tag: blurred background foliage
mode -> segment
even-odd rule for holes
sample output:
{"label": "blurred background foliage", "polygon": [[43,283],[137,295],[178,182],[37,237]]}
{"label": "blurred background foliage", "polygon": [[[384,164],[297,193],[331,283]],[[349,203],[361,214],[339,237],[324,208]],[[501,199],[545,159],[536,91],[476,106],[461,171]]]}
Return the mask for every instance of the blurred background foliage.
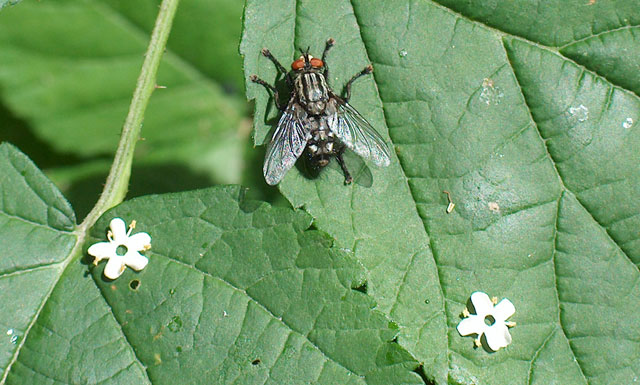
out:
{"label": "blurred background foliage", "polygon": [[[57,184],[76,210],[79,220],[88,212],[97,199],[109,169],[157,12],[160,0],[26,0],[0,11],[0,141],[12,142],[28,155]],[[141,140],[137,146],[128,198],[147,194],[189,190],[219,184],[239,183],[249,187],[252,198],[283,202],[278,192],[264,184],[261,173],[264,149],[252,147],[250,109],[245,99],[242,60],[237,51],[241,32],[243,2],[239,0],[190,0],[181,2],[159,74],[158,85],[164,87],[155,92],[146,113]]]}

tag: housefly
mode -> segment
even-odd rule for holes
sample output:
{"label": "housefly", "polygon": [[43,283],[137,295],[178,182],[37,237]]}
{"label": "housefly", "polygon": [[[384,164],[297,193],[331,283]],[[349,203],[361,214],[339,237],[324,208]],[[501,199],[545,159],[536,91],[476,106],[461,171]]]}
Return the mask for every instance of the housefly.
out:
{"label": "housefly", "polygon": [[271,185],[278,184],[305,150],[312,167],[322,169],[335,156],[344,174],[346,184],[352,183],[352,178],[343,159],[343,153],[347,147],[360,156],[371,161],[378,166],[388,166],[390,162],[390,155],[384,140],[364,117],[348,103],[351,95],[351,87],[355,80],[372,72],[373,68],[369,65],[355,75],[346,83],[344,96],[337,95],[327,84],[329,69],[326,63],[327,53],[335,43],[334,39],[328,39],[321,59],[311,56],[308,49],[296,60],[291,65],[292,71],[286,70],[268,49],[263,49],[262,54],[274,63],[278,71],[284,73],[286,82],[292,90],[287,105],[283,106],[280,101],[277,88],[254,75],[250,76],[251,81],[262,85],[273,92],[275,103],[282,113],[266,152],[263,171],[266,182]]}

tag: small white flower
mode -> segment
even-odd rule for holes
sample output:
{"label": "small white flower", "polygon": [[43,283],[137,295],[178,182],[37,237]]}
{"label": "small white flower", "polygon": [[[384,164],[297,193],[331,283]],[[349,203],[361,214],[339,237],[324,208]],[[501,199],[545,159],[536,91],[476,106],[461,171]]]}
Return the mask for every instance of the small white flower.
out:
{"label": "small white flower", "polygon": [[505,298],[497,304],[497,298],[490,299],[486,293],[482,292],[474,292],[471,296],[471,301],[477,314],[470,314],[465,307],[463,314],[465,318],[458,324],[457,329],[461,336],[465,336],[473,334],[477,335],[475,342],[476,347],[481,345],[480,339],[484,334],[487,344],[491,350],[495,351],[510,344],[512,340],[508,328],[516,325],[515,322],[510,322],[506,320],[515,313],[515,308],[511,301]]}
{"label": "small white flower", "polygon": [[148,258],[138,252],[150,249],[150,245],[151,237],[146,233],[142,232],[131,235],[131,231],[136,226],[133,220],[127,232],[125,221],[120,218],[113,218],[110,223],[110,229],[107,234],[108,242],[99,242],[89,247],[88,253],[95,257],[94,264],[96,264],[103,259],[109,259],[104,270],[104,275],[110,279],[117,279],[124,271],[126,265],[137,271],[141,270],[148,264]]}

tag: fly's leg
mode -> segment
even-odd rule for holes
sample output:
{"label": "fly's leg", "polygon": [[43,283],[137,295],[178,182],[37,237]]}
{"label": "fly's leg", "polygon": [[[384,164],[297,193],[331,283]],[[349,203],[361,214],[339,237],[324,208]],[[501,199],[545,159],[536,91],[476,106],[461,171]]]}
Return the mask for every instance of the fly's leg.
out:
{"label": "fly's leg", "polygon": [[329,69],[327,64],[326,59],[327,54],[331,47],[333,47],[336,41],[332,38],[330,38],[326,41],[325,48],[322,55],[322,59],[321,59],[324,64],[324,78],[328,80],[329,73]]}
{"label": "fly's leg", "polygon": [[278,91],[274,86],[259,78],[255,75],[250,75],[250,79],[252,82],[260,84],[273,92],[275,104],[278,109],[284,112],[285,108],[282,104],[281,104]]}
{"label": "fly's leg", "polygon": [[369,74],[373,72],[373,67],[370,65],[368,65],[360,72],[352,77],[346,84],[345,89],[346,96],[343,98],[345,102],[348,102],[350,98],[351,94],[351,89],[352,83],[361,77]]}
{"label": "fly's leg", "polygon": [[351,184],[351,183],[353,179],[348,170],[345,163],[343,158],[344,148],[336,154],[336,158],[344,174],[345,180],[345,185]]}
{"label": "fly's leg", "polygon": [[289,86],[292,87],[293,83],[290,73],[285,68],[271,53],[268,49],[264,48],[263,48],[261,52],[267,58],[273,62],[279,72],[283,73],[285,76],[286,81]]}

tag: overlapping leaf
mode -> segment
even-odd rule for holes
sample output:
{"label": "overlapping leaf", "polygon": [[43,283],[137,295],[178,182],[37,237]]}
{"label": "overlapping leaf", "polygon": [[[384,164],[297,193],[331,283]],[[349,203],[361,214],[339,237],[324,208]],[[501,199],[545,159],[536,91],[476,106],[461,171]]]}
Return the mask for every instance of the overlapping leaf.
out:
{"label": "overlapping leaf", "polygon": [[[136,2],[133,10],[116,1],[78,0],[49,2],[29,1],[2,11],[0,15],[0,100],[7,111],[0,107],[0,120],[16,122],[11,132],[0,130],[0,139],[16,142],[41,165],[73,202],[80,215],[85,214],[96,200],[108,169],[128,107],[158,8],[158,1]],[[157,89],[152,97],[144,124],[144,140],[138,144],[132,187],[134,195],[208,186],[214,183],[238,183],[241,178],[245,135],[242,123],[245,105],[240,94],[232,92],[239,89],[240,65],[236,51],[240,20],[241,4],[227,2],[190,1],[181,6],[175,30],[159,72],[158,85],[166,88]],[[183,17],[196,14],[206,17],[210,7],[215,7],[218,17],[224,21],[206,26],[187,22]],[[212,41],[197,35],[216,36]],[[197,44],[211,44],[206,51]],[[222,64],[210,67],[212,60]],[[218,37],[223,32],[227,38]]]}
{"label": "overlapping leaf", "polygon": [[[609,31],[637,24],[638,1],[572,3],[504,2],[441,2],[466,16],[435,3],[423,1],[340,1],[322,2],[283,0],[275,8],[258,1],[247,1],[242,48],[247,76],[254,73],[270,81],[276,76],[273,66],[259,54],[265,46],[285,62],[296,56],[295,49],[309,46],[317,56],[325,39],[332,36],[339,42],[330,55],[331,83],[335,89],[369,61],[375,66],[374,78],[354,85],[353,104],[382,132],[388,130],[397,158],[388,169],[372,169],[373,186],[342,186],[339,171],[330,169],[311,181],[293,169],[279,187],[295,206],[302,206],[315,217],[317,226],[333,235],[341,246],[351,248],[369,271],[370,293],[401,328],[399,342],[422,361],[437,383],[476,384],[548,383],[587,384],[631,383],[639,379],[640,347],[637,341],[640,319],[630,309],[639,305],[638,286],[639,190],[638,96],[615,85],[632,87],[639,74],[630,60],[622,66],[602,64],[615,56],[617,44],[632,49],[632,38],[599,39]],[[476,290],[511,299],[517,308],[512,346],[493,354],[473,349],[471,341],[458,335],[455,328],[470,293]],[[267,108],[269,96],[261,87],[248,84],[248,97],[256,99],[256,142],[265,137],[275,112]],[[558,53],[555,47],[562,45],[567,56],[596,58],[579,62],[596,68],[585,68]],[[446,214],[446,189],[456,204],[453,214]],[[625,70],[631,80],[621,81]],[[589,38],[603,43],[588,45]],[[468,19],[482,20],[492,27]]]}

